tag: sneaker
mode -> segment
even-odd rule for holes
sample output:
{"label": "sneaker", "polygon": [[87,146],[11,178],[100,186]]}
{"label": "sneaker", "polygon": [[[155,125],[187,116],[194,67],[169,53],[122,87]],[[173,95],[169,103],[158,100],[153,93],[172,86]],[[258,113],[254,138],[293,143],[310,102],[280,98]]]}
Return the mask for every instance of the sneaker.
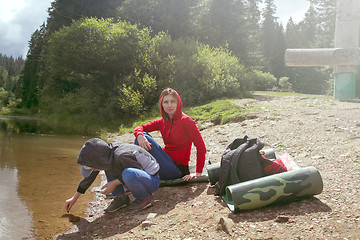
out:
{"label": "sneaker", "polygon": [[[117,190],[115,195],[114,192],[111,193],[105,196],[107,197],[104,198],[109,199],[115,199],[118,195],[117,191],[118,192]],[[130,191],[124,187],[123,188],[125,193],[129,193]]]}
{"label": "sneaker", "polygon": [[105,196],[107,197],[104,198],[109,199],[114,199],[118,196],[116,195],[115,195],[112,193],[109,194]]}
{"label": "sneaker", "polygon": [[150,195],[147,199],[143,200],[135,199],[134,201],[129,208],[132,210],[139,211],[137,210],[142,210],[149,207],[153,205],[154,201],[154,199],[152,195]]}
{"label": "sneaker", "polygon": [[120,209],[120,208],[128,206],[130,202],[130,200],[128,196],[124,194],[117,196],[111,203],[104,211],[107,212],[114,212]]}

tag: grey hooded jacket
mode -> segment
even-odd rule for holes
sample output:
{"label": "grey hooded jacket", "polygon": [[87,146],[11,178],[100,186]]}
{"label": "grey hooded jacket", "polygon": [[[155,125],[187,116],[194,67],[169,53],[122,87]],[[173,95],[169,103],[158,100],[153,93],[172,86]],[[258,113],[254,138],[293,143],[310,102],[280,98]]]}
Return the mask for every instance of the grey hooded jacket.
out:
{"label": "grey hooded jacket", "polygon": [[[78,164],[87,166],[92,168],[106,171],[109,174],[123,182],[121,175],[124,169],[129,168],[135,168],[143,170],[151,175],[156,175],[159,171],[160,167],[156,160],[152,155],[142,148],[134,144],[122,143],[117,142],[109,143],[97,138],[92,138],[84,144],[80,152],[77,160]],[[89,175],[85,177],[79,184],[77,191],[80,193],[85,193],[85,192],[95,180],[99,172],[97,171],[92,171]]]}

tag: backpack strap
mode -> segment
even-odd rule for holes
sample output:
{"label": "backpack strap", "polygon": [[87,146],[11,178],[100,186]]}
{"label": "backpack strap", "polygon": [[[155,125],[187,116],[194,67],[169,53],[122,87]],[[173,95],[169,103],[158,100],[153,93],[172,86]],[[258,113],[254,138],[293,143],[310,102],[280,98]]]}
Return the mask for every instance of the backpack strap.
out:
{"label": "backpack strap", "polygon": [[222,196],[225,192],[225,188],[229,185],[234,184],[240,182],[240,178],[237,174],[238,159],[242,152],[246,149],[248,145],[247,136],[243,138],[237,138],[227,147],[222,156],[219,174],[219,179],[215,186],[215,195]]}

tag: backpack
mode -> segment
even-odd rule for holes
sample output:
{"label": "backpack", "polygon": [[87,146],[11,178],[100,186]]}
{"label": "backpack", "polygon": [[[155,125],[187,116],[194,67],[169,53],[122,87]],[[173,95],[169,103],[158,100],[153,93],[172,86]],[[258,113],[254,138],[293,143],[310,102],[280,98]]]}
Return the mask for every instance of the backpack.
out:
{"label": "backpack", "polygon": [[266,176],[288,171],[287,170],[287,168],[283,162],[282,159],[267,159],[265,155],[261,155],[262,159],[262,164],[265,177]]}
{"label": "backpack", "polygon": [[222,156],[221,161],[219,173],[219,179],[215,186],[215,193],[213,194],[220,196],[225,194],[225,188],[230,185],[258,178],[265,176],[264,175],[263,167],[261,163],[262,158],[259,152],[264,146],[264,144],[256,138],[249,138],[247,135],[243,138],[239,138],[235,139],[232,143],[228,145]]}

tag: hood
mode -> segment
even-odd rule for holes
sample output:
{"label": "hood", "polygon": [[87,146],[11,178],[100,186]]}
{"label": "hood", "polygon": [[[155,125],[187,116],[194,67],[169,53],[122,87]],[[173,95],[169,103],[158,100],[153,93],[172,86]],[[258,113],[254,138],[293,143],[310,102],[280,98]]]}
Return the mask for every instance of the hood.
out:
{"label": "hood", "polygon": [[104,170],[111,168],[113,160],[113,153],[116,148],[117,147],[114,147],[112,143],[109,143],[109,144],[102,140],[97,138],[93,138],[85,142],[85,143],[80,151],[79,155],[77,160],[78,164],[90,167],[97,169]]}
{"label": "hood", "polygon": [[180,118],[182,114],[182,107],[183,109],[182,101],[179,94],[173,89],[169,88],[163,90],[161,94],[160,93],[159,102],[159,107],[160,113],[163,119],[167,120],[165,121],[170,121],[167,114],[164,111],[161,105],[161,100],[164,94],[167,90],[171,90],[172,91],[176,94],[177,100],[177,108],[175,113],[173,117],[173,120],[176,120]]}

